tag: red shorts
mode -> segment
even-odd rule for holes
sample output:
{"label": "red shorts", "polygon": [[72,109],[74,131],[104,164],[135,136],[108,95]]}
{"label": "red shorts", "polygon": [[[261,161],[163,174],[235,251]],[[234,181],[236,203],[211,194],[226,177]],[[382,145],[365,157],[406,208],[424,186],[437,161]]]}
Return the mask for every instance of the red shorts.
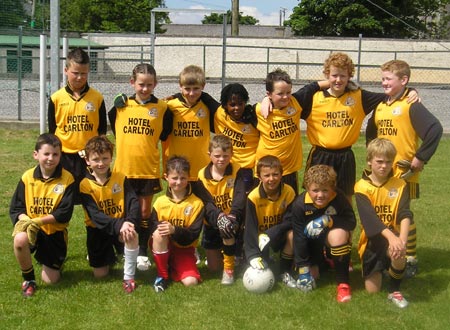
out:
{"label": "red shorts", "polygon": [[196,264],[196,258],[194,254],[195,248],[193,247],[180,248],[171,244],[170,247],[170,258],[169,262],[170,266],[170,276],[173,281],[177,282],[182,280],[188,277],[195,277],[200,283],[201,277],[199,271]]}

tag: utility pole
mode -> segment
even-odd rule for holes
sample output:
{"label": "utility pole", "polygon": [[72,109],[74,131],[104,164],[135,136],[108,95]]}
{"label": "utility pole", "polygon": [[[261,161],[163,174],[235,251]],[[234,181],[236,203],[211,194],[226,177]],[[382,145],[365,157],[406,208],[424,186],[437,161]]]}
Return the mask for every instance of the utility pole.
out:
{"label": "utility pole", "polygon": [[239,0],[232,0],[232,8],[231,27],[231,35],[234,36],[238,36],[239,34]]}
{"label": "utility pole", "polygon": [[285,17],[287,9],[287,8],[280,7],[280,9],[279,26],[282,27],[284,25]]}

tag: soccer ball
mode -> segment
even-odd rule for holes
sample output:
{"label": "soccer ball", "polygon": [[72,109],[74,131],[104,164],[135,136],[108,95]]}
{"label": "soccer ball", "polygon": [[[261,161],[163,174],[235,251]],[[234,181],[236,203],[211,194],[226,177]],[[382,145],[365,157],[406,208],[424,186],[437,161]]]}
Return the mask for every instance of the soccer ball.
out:
{"label": "soccer ball", "polygon": [[275,279],[273,272],[268,268],[262,270],[256,269],[250,266],[245,272],[243,276],[243,282],[244,286],[249,292],[256,293],[264,293],[272,289],[274,285]]}

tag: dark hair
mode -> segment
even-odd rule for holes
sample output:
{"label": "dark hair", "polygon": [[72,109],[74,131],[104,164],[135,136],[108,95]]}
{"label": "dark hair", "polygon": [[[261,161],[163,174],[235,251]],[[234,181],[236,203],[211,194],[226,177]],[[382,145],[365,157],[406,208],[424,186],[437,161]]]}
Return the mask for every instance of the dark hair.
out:
{"label": "dark hair", "polygon": [[100,135],[102,136],[95,136],[88,140],[88,141],[85,147],[85,156],[88,160],[90,154],[96,152],[99,154],[104,154],[102,153],[109,152],[112,156],[113,154],[114,146],[112,142],[104,135]]}
{"label": "dark hair", "polygon": [[259,159],[256,166],[256,171],[259,178],[261,170],[263,167],[274,168],[279,169],[281,175],[283,172],[283,168],[281,163],[278,157],[271,155],[266,155]]}
{"label": "dark hair", "polygon": [[90,60],[89,56],[83,49],[79,48],[75,48],[68,53],[66,60],[66,67],[69,67],[72,61],[73,62],[79,64],[89,64]]}
{"label": "dark hair", "polygon": [[44,133],[40,135],[39,136],[35,145],[35,151],[39,151],[43,145],[47,144],[50,145],[55,148],[57,147],[62,148],[62,144],[60,140],[56,135],[49,133]]}
{"label": "dark hair", "polygon": [[174,171],[177,173],[186,172],[189,176],[190,172],[190,164],[188,160],[184,157],[175,155],[170,157],[167,161],[165,168],[165,173],[169,175],[169,172]]}
{"label": "dark hair", "polygon": [[137,74],[149,74],[154,76],[154,77],[156,81],[156,71],[154,67],[152,65],[144,63],[139,63],[141,64],[136,65],[132,72],[132,76],[133,80],[135,80],[137,76]]}
{"label": "dark hair", "polygon": [[266,90],[268,92],[273,92],[274,88],[274,83],[278,81],[283,81],[290,85],[292,85],[292,81],[288,73],[285,71],[279,68],[276,69],[276,70],[269,73],[267,75],[266,80],[265,78]]}
{"label": "dark hair", "polygon": [[222,89],[221,94],[220,101],[223,108],[227,106],[228,101],[230,101],[233,95],[236,95],[246,103],[249,101],[249,96],[248,92],[245,87],[241,84],[237,83],[233,83],[226,86]]}

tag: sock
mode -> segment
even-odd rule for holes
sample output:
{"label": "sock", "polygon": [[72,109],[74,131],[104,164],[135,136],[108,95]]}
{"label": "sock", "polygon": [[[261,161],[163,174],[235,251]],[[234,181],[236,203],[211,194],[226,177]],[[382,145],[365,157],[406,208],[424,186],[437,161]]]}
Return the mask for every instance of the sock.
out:
{"label": "sock", "polygon": [[293,255],[290,255],[282,252],[280,258],[280,274],[287,273],[291,274],[292,267],[293,263]]}
{"label": "sock", "polygon": [[139,252],[139,248],[137,248],[133,250],[126,247],[124,249],[124,258],[125,256],[124,265],[124,275],[123,279],[126,280],[134,279],[135,274],[136,270],[137,257]]}
{"label": "sock", "polygon": [[150,235],[149,220],[151,219],[141,219],[139,233],[139,256],[148,256],[148,247]]}
{"label": "sock", "polygon": [[158,252],[154,251],[153,252],[153,257],[156,265],[157,271],[158,276],[159,276],[167,280],[169,278],[168,263],[170,254],[169,251]]}
{"label": "sock", "polygon": [[349,283],[349,266],[350,260],[351,244],[347,243],[342,245],[333,247],[330,248],[330,252],[335,266],[336,276],[336,281],[338,284],[343,283]]}
{"label": "sock", "polygon": [[236,245],[234,244],[232,245],[224,245],[223,248],[222,252],[223,254],[224,270],[234,270],[235,262],[235,257]]}
{"label": "sock", "polygon": [[35,275],[33,266],[32,265],[29,269],[23,270],[22,271],[22,276],[25,281],[35,281]]}
{"label": "sock", "polygon": [[408,257],[412,257],[416,258],[416,227],[415,223],[412,223],[409,228],[408,238],[407,245],[406,256]]}
{"label": "sock", "polygon": [[391,265],[388,271],[390,279],[390,281],[388,289],[389,293],[395,292],[400,290],[400,285],[405,272],[405,268],[401,269],[401,270],[393,268],[392,265]]}

